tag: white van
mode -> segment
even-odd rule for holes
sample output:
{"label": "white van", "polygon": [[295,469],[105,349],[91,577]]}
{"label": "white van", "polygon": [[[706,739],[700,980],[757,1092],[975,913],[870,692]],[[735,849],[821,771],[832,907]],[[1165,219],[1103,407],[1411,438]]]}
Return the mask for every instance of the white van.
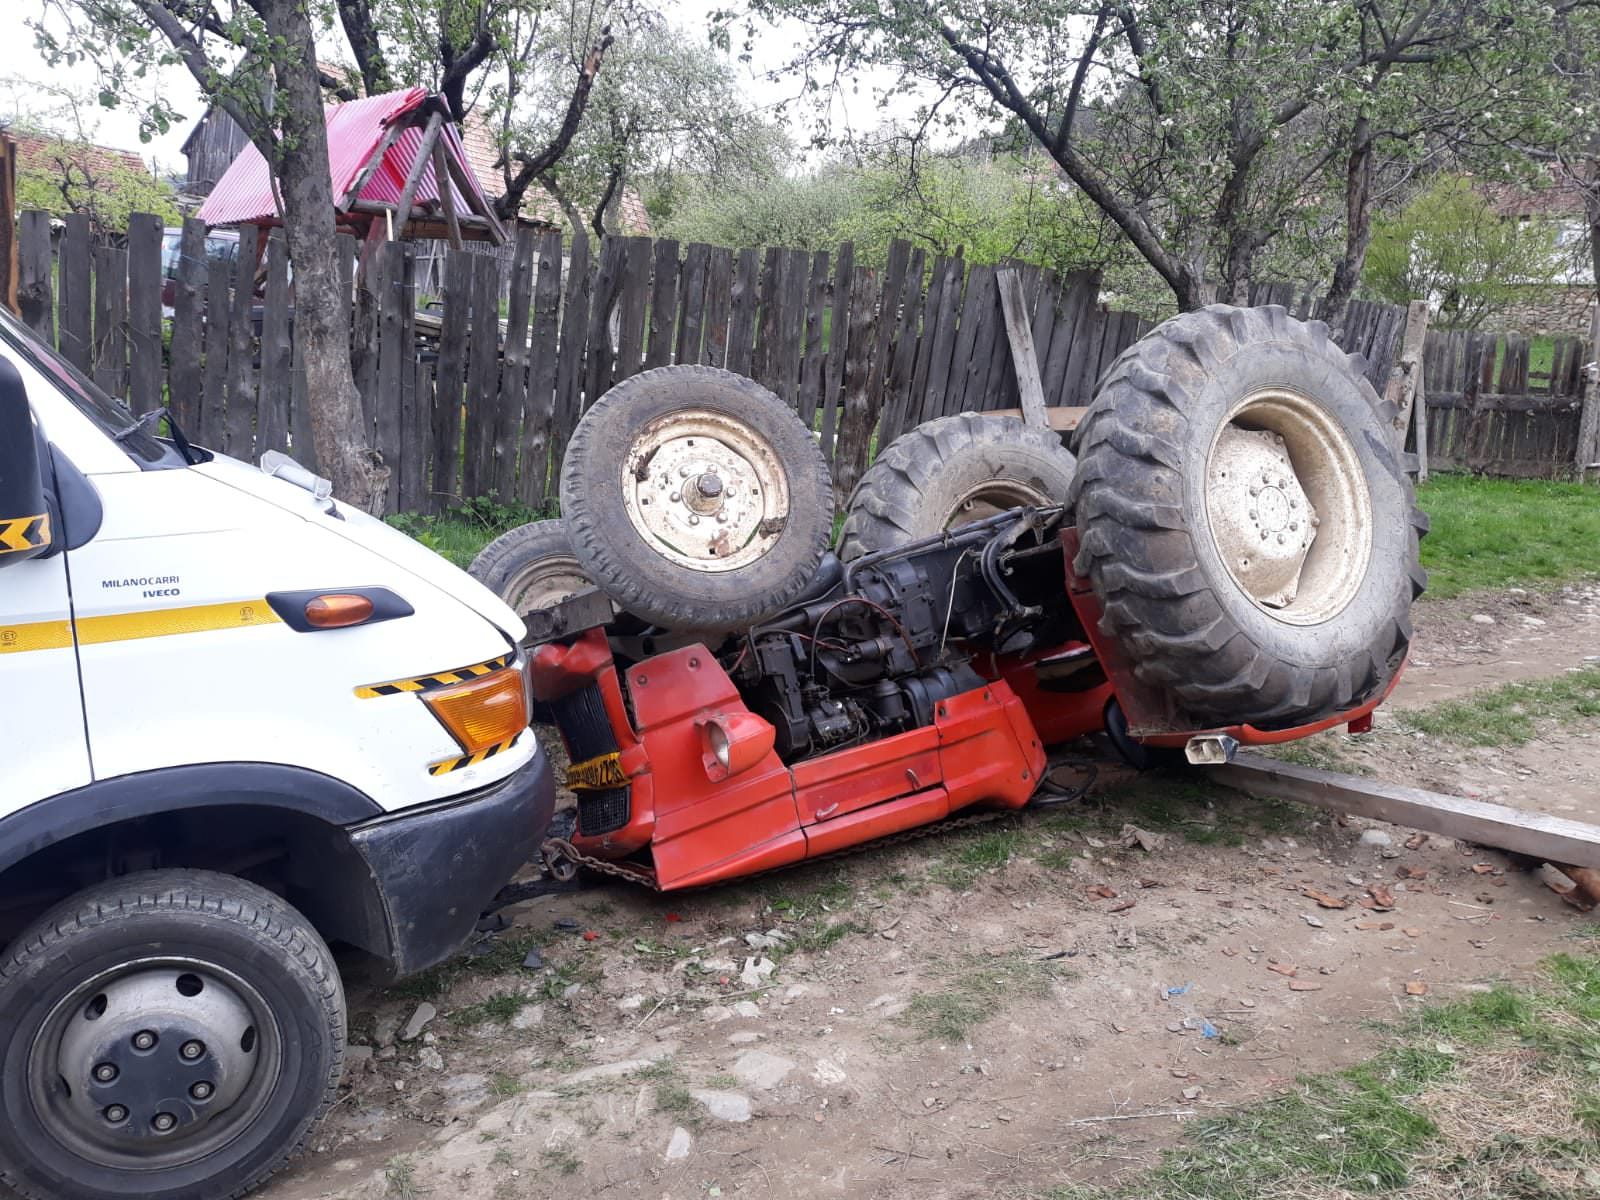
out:
{"label": "white van", "polygon": [[0,897],[0,1181],[27,1197],[229,1197],[256,1185],[295,1152],[337,1089],[345,1043],[345,1003],[329,943],[366,953],[392,978],[428,968],[457,950],[494,894],[535,851],[551,819],[553,779],[529,725],[519,617],[473,579],[381,522],[327,498],[325,484],[281,458],[260,469],[154,434],[7,315],[0,315]]}

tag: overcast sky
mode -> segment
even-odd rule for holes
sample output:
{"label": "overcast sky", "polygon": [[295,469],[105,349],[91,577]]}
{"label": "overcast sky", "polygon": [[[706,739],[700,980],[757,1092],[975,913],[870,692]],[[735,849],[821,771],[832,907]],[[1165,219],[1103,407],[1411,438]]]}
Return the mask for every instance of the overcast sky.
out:
{"label": "overcast sky", "polygon": [[[9,121],[20,115],[61,108],[61,101],[52,97],[51,89],[65,89],[92,96],[97,81],[93,68],[84,63],[72,68],[47,66],[38,53],[28,21],[39,12],[38,0],[0,0],[0,118]],[[182,169],[181,143],[205,108],[189,75],[181,67],[166,68],[159,83],[162,93],[185,117],[172,131],[148,143],[140,143],[137,115],[127,109],[103,110],[91,101],[78,109],[92,139],[108,146],[136,151],[168,172]],[[797,83],[771,83],[763,77],[766,71],[780,67],[799,40],[799,28],[785,28],[757,38],[752,64],[733,63],[750,104],[767,109],[797,94]],[[724,6],[727,0],[664,0],[661,6],[667,18],[696,38],[704,35],[710,11]],[[859,130],[874,127],[882,120],[867,86],[863,87],[837,119]],[[789,121],[798,142],[809,132],[809,123]],[[348,60],[348,49],[340,44],[335,52]]]}

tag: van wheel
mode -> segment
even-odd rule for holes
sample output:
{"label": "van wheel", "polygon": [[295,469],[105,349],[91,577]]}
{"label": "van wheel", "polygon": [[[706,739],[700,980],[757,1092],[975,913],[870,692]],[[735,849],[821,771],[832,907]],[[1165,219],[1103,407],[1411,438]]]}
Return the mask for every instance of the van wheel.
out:
{"label": "van wheel", "polygon": [[334,1098],[342,1070],[346,1015],[342,985],[325,942],[298,911],[254,884],[227,875],[190,869],[131,874],[83,891],[49,911],[9,946],[0,970],[0,1182],[38,1200],[69,1194],[80,1200],[214,1200],[238,1196],[254,1188],[291,1158]]}

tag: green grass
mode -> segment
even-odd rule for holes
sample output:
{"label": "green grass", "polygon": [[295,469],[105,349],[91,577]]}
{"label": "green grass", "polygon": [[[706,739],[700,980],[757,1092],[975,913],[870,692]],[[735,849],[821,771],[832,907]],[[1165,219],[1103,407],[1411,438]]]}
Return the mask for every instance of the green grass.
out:
{"label": "green grass", "polygon": [[1538,735],[1542,726],[1568,724],[1600,715],[1600,667],[1590,667],[1547,679],[1506,684],[1417,710],[1398,712],[1397,719],[1404,728],[1470,746],[1500,747],[1524,745]]}
{"label": "green grass", "polygon": [[1600,487],[1548,481],[1486,479],[1456,474],[1440,474],[1419,489],[1418,501],[1431,518],[1431,531],[1422,543],[1422,560],[1430,575],[1429,595],[1446,598],[1476,589],[1525,584],[1556,583],[1600,574]]}
{"label": "green grass", "polygon": [[1406,1196],[1409,1185],[1423,1184],[1423,1196],[1578,1200],[1600,1188],[1600,957],[1562,954],[1545,963],[1545,983],[1528,991],[1501,987],[1447,1004],[1427,1007],[1391,1031],[1390,1046],[1369,1060],[1346,1070],[1301,1079],[1289,1094],[1227,1116],[1195,1123],[1153,1171],[1111,1187],[1066,1187],[1049,1194],[1060,1200],[1132,1200],[1152,1195],[1168,1200],[1260,1200],[1291,1195],[1310,1199],[1355,1194]]}
{"label": "green grass", "polygon": [[1045,992],[1055,972],[1051,965],[1020,955],[1001,957],[972,956],[948,966],[942,987],[913,997],[902,1019],[922,1038],[947,1043],[963,1042],[970,1031],[995,1014],[1009,1001],[1022,996],[1038,996]]}

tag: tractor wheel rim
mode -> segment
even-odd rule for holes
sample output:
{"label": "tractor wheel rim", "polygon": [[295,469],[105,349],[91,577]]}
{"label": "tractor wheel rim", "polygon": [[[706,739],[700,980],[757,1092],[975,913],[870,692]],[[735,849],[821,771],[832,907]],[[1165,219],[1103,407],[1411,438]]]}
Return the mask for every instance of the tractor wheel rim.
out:
{"label": "tractor wheel rim", "polygon": [[1314,625],[1332,618],[1352,603],[1367,573],[1373,537],[1371,501],[1353,441],[1323,405],[1292,389],[1276,387],[1255,391],[1234,406],[1220,427],[1208,454],[1204,487],[1207,524],[1218,554],[1234,585],[1261,610],[1290,625]]}
{"label": "tractor wheel rim", "polygon": [[512,575],[505,588],[504,597],[507,604],[520,615],[549,608],[592,585],[574,555],[550,555],[528,564]]}
{"label": "tractor wheel rim", "polygon": [[216,1152],[249,1128],[270,1099],[282,1069],[283,1047],[280,1029],[261,993],[240,976],[216,964],[185,958],[153,958],[119,965],[99,972],[69,989],[47,1017],[28,1057],[27,1083],[33,1107],[52,1137],[77,1156],[111,1169],[158,1169],[182,1165]]}
{"label": "tractor wheel rim", "polygon": [[641,430],[623,456],[622,487],[625,509],[636,532],[669,562],[703,572],[718,573],[739,569],[759,560],[778,542],[791,505],[787,477],[773,444],[743,422],[711,409],[691,409],[659,417]]}
{"label": "tractor wheel rim", "polygon": [[1021,506],[1043,507],[1057,502],[1038,489],[1016,480],[988,480],[966,490],[955,500],[943,525],[942,529],[952,529],[996,515],[1009,509]]}

